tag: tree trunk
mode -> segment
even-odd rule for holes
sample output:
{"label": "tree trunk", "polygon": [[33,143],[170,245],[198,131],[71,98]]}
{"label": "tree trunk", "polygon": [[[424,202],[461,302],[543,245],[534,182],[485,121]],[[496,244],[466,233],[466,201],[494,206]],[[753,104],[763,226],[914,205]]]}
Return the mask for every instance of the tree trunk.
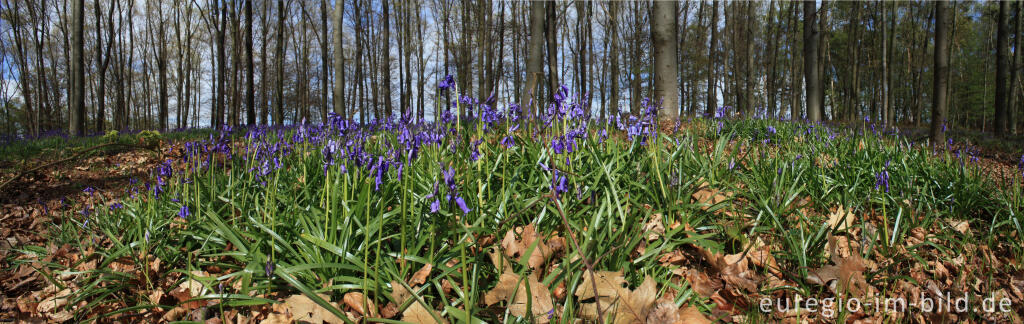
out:
{"label": "tree trunk", "polygon": [[804,69],[806,93],[806,109],[808,119],[812,122],[817,122],[821,121],[821,116],[822,98],[820,93],[822,90],[820,77],[818,74],[818,39],[819,28],[816,22],[816,10],[814,1],[803,1],[804,15]]}
{"label": "tree trunk", "polygon": [[284,101],[283,94],[284,78],[284,63],[285,59],[284,38],[284,28],[285,8],[283,0],[278,0],[278,22],[277,26],[276,55],[277,64],[276,68],[277,72],[275,88],[276,105],[274,112],[274,125],[283,125],[284,119]]}
{"label": "tree trunk", "polygon": [[934,82],[933,99],[930,133],[931,144],[933,148],[938,148],[945,144],[945,127],[947,112],[947,92],[948,80],[949,44],[947,28],[948,21],[946,3],[941,1],[935,2],[935,38],[933,78]]}
{"label": "tree trunk", "polygon": [[543,63],[544,59],[542,51],[544,43],[545,26],[545,10],[546,4],[542,2],[532,2],[530,5],[530,31],[527,60],[526,65],[526,87],[523,88],[524,93],[520,96],[524,102],[520,104],[526,108],[524,112],[530,121],[536,115],[536,111],[535,107],[540,107],[539,103],[534,103],[537,98],[536,94],[537,87],[543,73]]}
{"label": "tree trunk", "polygon": [[718,1],[712,1],[711,21],[708,28],[711,29],[711,35],[708,54],[709,62],[707,69],[707,84],[708,88],[707,95],[707,103],[705,108],[706,114],[710,117],[715,117],[717,106],[717,99],[715,91],[716,77],[715,72],[717,57],[716,51],[717,45],[716,40],[718,32]]}
{"label": "tree trunk", "polygon": [[557,3],[553,1],[551,2],[546,2],[547,15],[545,20],[547,47],[547,52],[549,91],[548,96],[550,101],[554,99],[554,95],[559,89],[559,78],[557,67],[557,47],[556,43],[557,33],[557,22],[556,9]]}
{"label": "tree trunk", "polygon": [[608,21],[610,32],[610,49],[609,53],[610,59],[609,67],[610,75],[610,87],[609,120],[618,118],[619,114],[620,87],[619,84],[619,49],[618,42],[619,38],[618,33],[618,10],[620,3],[613,1],[608,3]]}
{"label": "tree trunk", "polygon": [[790,74],[790,120],[794,121],[802,118],[800,102],[800,85],[799,68],[797,50],[797,36],[796,32],[797,28],[797,2],[790,2],[789,18],[788,22],[789,32],[789,37]]}
{"label": "tree trunk", "polygon": [[677,103],[678,99],[678,77],[676,72],[678,71],[676,56],[677,52],[675,37],[678,33],[675,18],[677,10],[677,1],[658,1],[654,2],[652,22],[653,34],[655,86],[654,93],[655,100],[661,100],[661,107],[665,108],[663,117],[673,120],[678,119]]}
{"label": "tree trunk", "polygon": [[744,56],[745,70],[744,74],[745,84],[745,116],[756,117],[757,112],[754,109],[754,91],[755,93],[753,60],[754,52],[754,35],[753,24],[749,22],[755,21],[753,6],[754,2],[745,2],[746,9],[745,16],[747,23],[743,25],[746,32],[744,35],[745,47]]}
{"label": "tree trunk", "polygon": [[768,28],[767,35],[767,39],[773,40],[766,42],[768,47],[767,53],[768,57],[766,76],[766,93],[767,107],[766,118],[776,118],[781,115],[778,111],[777,98],[777,70],[778,60],[777,56],[778,52],[778,42],[774,40],[777,39],[778,27],[778,23],[775,18],[776,14],[776,1],[772,0],[768,2],[769,9],[767,18],[766,28]]}
{"label": "tree trunk", "polygon": [[333,36],[334,48],[333,65],[335,78],[333,90],[334,99],[333,102],[333,112],[340,115],[343,118],[349,118],[345,111],[345,97],[344,90],[346,81],[345,78],[343,33],[344,6],[345,0],[337,0],[335,4],[335,10],[333,14],[334,31]]}
{"label": "tree trunk", "polygon": [[254,72],[253,37],[253,23],[252,0],[245,0],[245,9],[246,23],[245,27],[246,73],[246,125],[256,125],[256,119],[255,95]]}
{"label": "tree trunk", "polygon": [[1006,119],[1007,105],[1009,97],[1007,95],[1008,86],[1007,82],[1010,70],[1008,59],[1008,39],[1007,20],[1009,1],[999,1],[996,54],[996,73],[995,80],[996,84],[995,93],[995,112],[993,122],[995,136],[1003,136],[1007,127]]}
{"label": "tree trunk", "polygon": [[71,108],[70,117],[70,133],[77,136],[84,136],[85,128],[85,106],[84,97],[85,89],[84,66],[84,42],[83,38],[84,20],[84,0],[72,0],[73,5],[72,20],[72,24],[71,79],[70,83],[71,87],[71,96],[69,99]]}
{"label": "tree trunk", "polygon": [[1022,92],[1021,81],[1024,76],[1024,67],[1022,67],[1022,59],[1024,48],[1024,42],[1022,42],[1021,27],[1022,21],[1024,17],[1021,17],[1022,8],[1022,2],[1015,2],[1014,27],[1014,58],[1010,84],[1011,101],[1008,106],[1007,117],[1008,133],[1016,136],[1018,128],[1018,121],[1020,110],[1018,106],[1024,98],[1024,92]]}
{"label": "tree trunk", "polygon": [[384,108],[386,111],[382,116],[390,119],[393,113],[391,90],[391,67],[390,63],[391,59],[390,54],[390,33],[389,4],[390,0],[382,0],[383,13],[382,22],[383,23],[382,30],[383,34],[382,39],[382,54],[379,58],[382,60],[383,92],[381,99],[384,100]]}

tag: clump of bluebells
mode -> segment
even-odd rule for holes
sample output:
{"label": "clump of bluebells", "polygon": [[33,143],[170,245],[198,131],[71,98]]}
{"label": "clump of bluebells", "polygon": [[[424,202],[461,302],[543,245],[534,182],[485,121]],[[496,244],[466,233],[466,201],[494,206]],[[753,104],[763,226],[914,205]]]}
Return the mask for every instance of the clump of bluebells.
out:
{"label": "clump of bluebells", "polygon": [[[710,135],[746,131],[735,139],[741,151],[754,151],[751,155],[722,156],[719,164],[705,162],[706,155],[693,153],[694,138],[675,136],[665,145],[658,145],[660,103],[645,98],[638,115],[614,115],[606,120],[591,119],[584,96],[574,96],[565,85],[557,89],[550,105],[508,105],[504,110],[490,98],[481,100],[459,93],[452,75],[441,79],[438,92],[446,96],[435,121],[417,120],[409,113],[361,124],[332,112],[321,125],[304,121],[291,126],[225,127],[205,139],[185,142],[180,158],[161,161],[142,193],[132,178],[128,193],[141,192],[142,208],[132,202],[110,205],[109,211],[89,205],[80,211],[87,222],[97,214],[154,211],[148,215],[169,221],[188,219],[189,230],[217,238],[205,243],[211,246],[229,241],[223,237],[228,230],[246,231],[239,242],[248,247],[246,274],[304,281],[310,287],[325,286],[315,278],[353,277],[357,269],[347,265],[351,258],[381,261],[398,254],[419,253],[429,248],[411,248],[388,232],[395,229],[420,231],[435,230],[425,241],[432,243],[430,251],[448,253],[452,242],[462,242],[436,221],[451,212],[467,224],[510,224],[536,220],[516,212],[535,210],[522,201],[540,201],[536,209],[553,200],[566,210],[568,220],[580,221],[580,210],[601,212],[600,203],[617,191],[630,202],[659,204],[649,199],[663,194],[661,204],[688,198],[687,187],[700,177],[714,171],[716,185],[759,172],[774,189],[786,177],[809,179],[801,168],[814,167],[822,152],[848,146],[829,144],[854,131],[834,131],[825,125],[793,123],[789,125],[760,120],[733,123],[733,107],[718,107],[714,114],[697,117]],[[892,170],[888,161],[879,169],[868,164],[858,176],[836,178],[837,182],[855,179],[860,197],[900,191],[907,186],[892,182],[891,171],[901,176],[900,164]],[[323,264],[346,263],[345,269],[336,271],[311,267],[293,278],[285,276],[311,259],[303,253],[321,247],[325,256],[341,251],[342,256]],[[785,152],[788,137],[804,136],[807,151]],[[167,226],[140,227],[139,235],[164,239]],[[301,242],[301,253],[276,244],[280,240]],[[610,161],[615,174],[605,175],[593,169]],[[776,156],[757,149],[760,143],[771,144],[771,150],[783,153]],[[812,178],[799,188],[822,186]],[[405,216],[430,215],[405,223]],[[651,151],[650,157],[632,152],[637,149]],[[509,163],[511,174],[496,163]],[[1024,155],[1017,166],[1024,175]],[[678,154],[661,154],[666,146]],[[613,160],[607,157],[622,153],[624,158]]]}

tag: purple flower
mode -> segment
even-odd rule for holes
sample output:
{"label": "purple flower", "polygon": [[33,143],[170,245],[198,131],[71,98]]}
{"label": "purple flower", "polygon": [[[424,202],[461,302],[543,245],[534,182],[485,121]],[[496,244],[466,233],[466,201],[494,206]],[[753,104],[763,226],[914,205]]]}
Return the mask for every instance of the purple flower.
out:
{"label": "purple flower", "polygon": [[775,135],[777,132],[775,128],[773,126],[769,125],[767,128],[768,133],[772,134],[770,135]]}
{"label": "purple flower", "polygon": [[507,135],[509,136],[506,136],[502,139],[501,144],[505,146],[507,148],[513,148],[516,144],[514,139],[511,135]]}
{"label": "purple flower", "polygon": [[275,267],[274,263],[272,263],[272,261],[267,260],[265,264],[265,275],[268,277],[270,277],[274,271]]}
{"label": "purple flower", "polygon": [[94,193],[96,190],[92,187],[87,187],[82,191],[89,194],[90,194],[90,196],[94,195]]}
{"label": "purple flower", "polygon": [[447,75],[446,75],[444,79],[439,82],[438,88],[442,90],[446,90],[454,86],[454,80],[451,74]]}
{"label": "purple flower", "polygon": [[123,204],[119,203],[114,203],[110,205],[109,208],[110,211],[113,211],[117,209],[121,209],[123,208]]}
{"label": "purple flower", "polygon": [[567,180],[565,176],[560,175],[559,171],[556,169],[553,174],[552,179],[551,189],[554,194],[557,200],[563,192],[564,193],[568,191],[566,184]]}
{"label": "purple flower", "polygon": [[462,211],[464,215],[470,213],[471,209],[467,207],[466,203],[462,197],[458,196],[455,196],[455,201],[458,206]]}
{"label": "purple flower", "polygon": [[179,211],[178,216],[183,219],[190,215],[189,209],[187,205],[182,205]]}
{"label": "purple flower", "polygon": [[440,201],[439,199],[435,199],[430,205],[430,211],[431,213],[435,213],[439,211],[440,207]]}
{"label": "purple flower", "polygon": [[885,192],[888,193],[889,191],[889,178],[890,180],[889,174],[884,167],[883,170],[876,174],[876,180],[875,189],[880,190],[883,186]]}

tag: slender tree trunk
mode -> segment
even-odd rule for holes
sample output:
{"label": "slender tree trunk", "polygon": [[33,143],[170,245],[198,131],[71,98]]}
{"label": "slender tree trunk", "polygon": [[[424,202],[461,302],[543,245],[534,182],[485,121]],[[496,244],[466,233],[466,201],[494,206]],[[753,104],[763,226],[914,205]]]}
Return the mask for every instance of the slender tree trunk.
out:
{"label": "slender tree trunk", "polygon": [[822,89],[820,77],[818,74],[818,25],[816,21],[817,14],[814,1],[803,1],[804,15],[804,67],[806,94],[806,103],[808,119],[812,122],[816,122],[821,121],[821,116],[822,98],[820,92]]}
{"label": "slender tree trunk", "polygon": [[777,110],[778,107],[776,99],[777,68],[778,62],[777,54],[778,50],[778,42],[774,41],[777,37],[778,24],[776,20],[776,2],[772,0],[768,3],[769,8],[766,20],[767,35],[767,39],[773,40],[767,42],[768,49],[766,50],[768,57],[766,76],[766,95],[767,105],[766,118],[777,118],[780,114]]}
{"label": "slender tree trunk", "polygon": [[610,61],[609,65],[610,77],[610,86],[609,119],[615,119],[619,117],[619,103],[620,97],[619,72],[620,68],[619,59],[619,47],[618,43],[619,39],[618,33],[619,29],[618,22],[618,11],[620,3],[612,1],[608,3],[608,23],[610,31],[609,41],[611,50],[609,51]]}
{"label": "slender tree trunk", "polygon": [[382,116],[390,119],[393,113],[393,109],[391,93],[391,65],[390,48],[391,50],[390,39],[389,0],[383,0],[382,3],[383,12],[382,23],[382,54],[380,58],[382,61],[382,70],[383,82],[382,87],[383,93],[381,99],[384,99],[384,108],[387,112]]}
{"label": "slender tree trunk", "polygon": [[547,43],[547,54],[549,90],[548,96],[550,101],[554,99],[554,95],[559,89],[560,76],[558,75],[557,62],[558,57],[557,52],[558,51],[556,42],[557,34],[557,23],[556,10],[557,2],[546,2],[547,15],[545,21],[545,32]]}
{"label": "slender tree trunk", "polygon": [[1024,76],[1024,67],[1022,67],[1022,56],[1024,56],[1024,42],[1022,42],[1021,27],[1022,21],[1024,17],[1021,17],[1022,9],[1022,3],[1019,1],[1015,3],[1014,26],[1014,42],[1013,69],[1011,72],[1010,91],[1011,95],[1011,101],[1008,106],[1007,117],[1008,133],[1012,135],[1016,135],[1018,130],[1018,119],[1021,112],[1019,105],[1021,103],[1024,92],[1022,92],[1021,81]]}
{"label": "slender tree trunk", "polygon": [[425,84],[425,71],[426,67],[424,45],[425,41],[423,35],[424,24],[420,16],[421,9],[420,6],[420,2],[416,1],[415,4],[415,15],[416,19],[418,47],[417,52],[418,62],[417,66],[418,70],[417,77],[417,104],[418,110],[417,114],[418,120],[423,120],[425,116],[425,109],[426,111],[424,94]]}
{"label": "slender tree trunk", "polygon": [[707,83],[708,87],[707,96],[707,103],[705,109],[707,115],[711,117],[715,116],[717,107],[716,84],[716,77],[715,73],[717,62],[717,49],[718,19],[718,1],[712,1],[711,16],[711,21],[708,28],[711,30],[711,35],[708,54],[709,62],[707,69]]}
{"label": "slender tree trunk", "polygon": [[284,76],[285,48],[284,50],[284,35],[285,25],[284,26],[285,11],[284,0],[278,0],[278,16],[276,48],[276,68],[277,72],[275,89],[276,105],[273,118],[274,120],[274,125],[283,125],[284,119],[284,100],[283,96]]}
{"label": "slender tree trunk", "polygon": [[69,100],[71,104],[70,133],[74,135],[80,136],[84,135],[85,129],[85,106],[84,97],[85,89],[84,66],[85,59],[83,54],[84,50],[83,30],[84,28],[84,0],[72,0],[73,5],[72,20],[72,31],[71,72],[72,76],[70,84],[71,84],[72,94]]}
{"label": "slender tree trunk", "polygon": [[345,0],[336,0],[333,16],[334,30],[333,36],[334,48],[333,65],[335,78],[333,90],[334,99],[333,104],[333,112],[346,119],[350,118],[345,111],[345,95],[344,91],[346,82],[345,75],[343,34],[344,30],[343,24]]}
{"label": "slender tree trunk", "polygon": [[245,34],[246,76],[246,125],[256,125],[255,87],[254,80],[254,71],[253,38],[253,22],[252,0],[244,0],[246,21],[245,28]]}
{"label": "slender tree trunk", "polygon": [[217,42],[217,84],[216,103],[215,120],[216,122],[214,127],[218,127],[224,124],[224,118],[227,94],[226,96],[226,50],[225,33],[227,18],[227,8],[224,8],[223,0],[221,0],[221,3],[216,5],[220,14],[219,23],[216,34]]}
{"label": "slender tree trunk", "polygon": [[1007,127],[1007,121],[1006,117],[1008,98],[1008,80],[1010,69],[1008,58],[1008,36],[1007,19],[1009,8],[1009,1],[999,1],[996,54],[996,73],[995,80],[996,84],[995,93],[995,112],[993,122],[995,136],[1003,136]]}
{"label": "slender tree trunk", "polygon": [[790,120],[799,120],[802,116],[802,111],[800,103],[801,93],[799,69],[797,47],[798,47],[797,36],[797,2],[790,2],[790,11],[788,27],[789,27],[789,38],[790,42],[789,46],[790,66]]}
{"label": "slender tree trunk", "polygon": [[260,18],[261,28],[260,69],[260,84],[259,99],[258,120],[260,125],[268,125],[268,117],[270,109],[270,104],[268,88],[270,81],[268,65],[269,57],[267,53],[268,45],[270,38],[270,27],[269,20],[271,1],[261,1],[262,5]]}
{"label": "slender tree trunk", "polygon": [[949,19],[945,2],[939,1],[935,3],[935,37],[933,78],[934,82],[933,99],[930,133],[931,144],[935,149],[945,144],[945,134],[947,110],[947,93],[948,79],[949,45],[947,27]]}
{"label": "slender tree trunk", "polygon": [[754,37],[755,31],[753,27],[757,25],[751,24],[755,20],[753,7],[754,2],[750,1],[744,3],[746,11],[745,16],[747,22],[744,26],[745,34],[744,33],[745,49],[743,59],[745,66],[744,78],[745,82],[745,116],[751,116],[756,117],[756,113],[754,105],[754,94],[755,90],[754,81],[754,68],[753,64],[754,58],[754,47],[755,42]]}
{"label": "slender tree trunk", "polygon": [[530,22],[529,51],[527,56],[526,71],[526,87],[523,89],[524,93],[520,96],[524,102],[526,116],[531,120],[536,115],[536,111],[535,107],[540,107],[540,104],[535,102],[537,99],[536,93],[537,87],[543,73],[543,64],[544,58],[542,52],[544,42],[545,26],[545,10],[546,4],[542,2],[532,2],[530,5]]}
{"label": "slender tree trunk", "polygon": [[665,108],[662,116],[671,120],[678,119],[677,103],[678,99],[678,70],[676,57],[677,51],[675,37],[678,33],[675,17],[677,10],[677,1],[658,1],[654,2],[652,22],[653,33],[655,85],[654,94],[655,100],[661,100],[661,107]]}
{"label": "slender tree trunk", "polygon": [[[103,19],[100,8],[100,3],[94,4],[94,10],[96,21],[96,52],[97,76],[98,84],[96,93],[97,107],[95,121],[96,122],[95,129],[98,132],[104,132],[105,112],[106,82],[105,77],[110,55],[110,47],[113,42],[113,27],[112,20],[108,22],[107,28],[108,32],[111,36],[106,49],[103,46],[103,37],[101,33],[101,23]],[[115,4],[111,2],[110,7],[110,15],[112,16]]]}

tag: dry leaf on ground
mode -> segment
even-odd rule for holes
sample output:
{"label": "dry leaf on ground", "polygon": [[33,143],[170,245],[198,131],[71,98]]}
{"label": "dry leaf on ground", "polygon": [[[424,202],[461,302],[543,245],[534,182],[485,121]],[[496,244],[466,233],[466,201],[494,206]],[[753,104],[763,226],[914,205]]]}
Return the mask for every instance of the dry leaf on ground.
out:
{"label": "dry leaf on ground", "polygon": [[[565,244],[555,244],[554,247],[549,245],[536,231],[534,223],[528,225],[516,228],[507,232],[501,242],[501,246],[504,250],[506,256],[520,260],[527,258],[530,269],[540,269],[557,250],[556,247],[561,247]],[[557,238],[553,237],[547,241],[553,241]],[[529,255],[525,254],[529,251]]]}
{"label": "dry leaf on ground", "polygon": [[747,290],[749,292],[757,292],[757,274],[750,270],[748,266],[748,260],[743,253],[726,255],[722,253],[716,253],[702,247],[696,246],[699,252],[712,267],[720,274],[722,278],[727,284]]}
{"label": "dry leaf on ground", "polygon": [[828,265],[809,271],[807,281],[813,283],[824,286],[828,286],[832,292],[838,296],[844,296],[863,297],[870,291],[871,287],[867,282],[863,272],[867,269],[859,254],[855,253],[847,258],[840,258],[834,254],[832,260],[835,265]]}
{"label": "dry leaf on ground", "polygon": [[498,284],[490,291],[485,294],[484,298],[485,304],[489,306],[501,301],[505,301],[511,314],[522,317],[527,315],[527,304],[530,304],[530,311],[536,323],[548,323],[554,310],[553,301],[549,289],[533,276],[527,276],[523,278],[513,273],[505,273],[500,276]]}
{"label": "dry leaf on ground", "polygon": [[[284,304],[287,308],[293,320],[297,322],[306,322],[314,324],[321,324],[325,323],[330,324],[343,323],[343,320],[338,317],[325,308],[316,303],[307,296],[301,294],[297,294],[289,297],[285,300]],[[327,301],[330,300],[329,296],[322,294],[316,294],[321,298]]]}
{"label": "dry leaf on ground", "polygon": [[851,210],[840,205],[836,210],[831,212],[827,220],[827,225],[831,228],[837,231],[845,230],[851,228],[856,220],[856,216],[852,212]]}
{"label": "dry leaf on ground", "polygon": [[678,310],[679,314],[678,320],[673,324],[708,324],[712,323],[697,307],[690,305],[692,306],[686,306]]}
{"label": "dry leaf on ground", "polygon": [[414,273],[412,277],[409,282],[410,286],[413,286],[425,284],[428,277],[434,265],[427,263],[421,269]]}
{"label": "dry leaf on ground", "polygon": [[[391,296],[399,306],[405,304],[409,299],[413,299],[409,305],[402,313],[401,321],[419,324],[438,324],[439,322],[431,316],[432,312],[425,307],[403,286],[397,281],[391,281],[392,292]],[[447,324],[448,322],[438,314],[442,324]]]}
{"label": "dry leaf on ground", "polygon": [[358,314],[371,317],[378,317],[378,308],[372,299],[368,298],[361,292],[349,292],[343,296],[343,302],[349,307],[355,310]]}

